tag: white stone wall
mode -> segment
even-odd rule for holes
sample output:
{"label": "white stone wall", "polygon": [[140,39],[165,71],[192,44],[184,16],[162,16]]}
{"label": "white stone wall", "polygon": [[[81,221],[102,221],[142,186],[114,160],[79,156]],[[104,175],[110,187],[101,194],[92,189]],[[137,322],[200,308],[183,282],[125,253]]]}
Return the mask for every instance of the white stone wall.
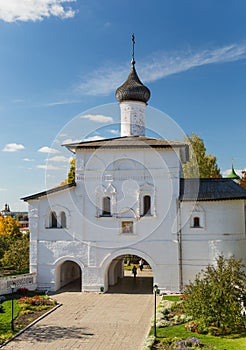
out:
{"label": "white stone wall", "polygon": [[14,276],[4,277],[0,279],[0,295],[6,294],[10,294],[12,292],[11,285],[15,284],[14,292],[20,288],[26,288],[31,291],[36,290],[37,286],[37,284],[36,273],[29,273],[31,274],[26,274],[18,275]]}
{"label": "white stone wall", "polygon": [[183,268],[183,274],[184,284],[188,283],[203,268],[209,264],[213,264],[218,256],[222,254],[227,257],[234,255],[245,263],[246,259],[245,253],[246,249],[245,220],[244,211],[244,201],[240,200],[229,200],[225,201],[210,201],[198,203],[200,212],[196,210],[196,216],[203,216],[202,227],[198,228],[192,227],[192,221],[190,218],[194,209],[197,210],[197,203],[185,202],[181,202],[181,213],[182,223],[181,227]]}
{"label": "white stone wall", "polygon": [[127,136],[144,136],[145,134],[145,112],[146,104],[143,102],[129,101],[125,101],[120,103],[121,117],[121,135],[122,137]]}

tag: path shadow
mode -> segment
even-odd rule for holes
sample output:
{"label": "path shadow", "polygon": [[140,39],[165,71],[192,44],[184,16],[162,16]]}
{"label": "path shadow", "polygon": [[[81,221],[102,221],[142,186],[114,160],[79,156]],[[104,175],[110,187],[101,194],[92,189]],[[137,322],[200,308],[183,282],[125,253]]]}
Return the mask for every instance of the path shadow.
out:
{"label": "path shadow", "polygon": [[50,291],[49,290],[48,295],[52,295],[59,294],[66,292],[81,292],[81,280],[80,278],[75,280],[74,281],[69,283],[58,290],[53,292],[54,291]]}
{"label": "path shadow", "polygon": [[[37,325],[34,327],[32,327],[32,329],[25,332],[25,337],[29,339],[32,342],[36,341],[39,342],[51,342],[60,339],[86,339],[86,338],[94,336],[94,335],[95,334],[86,332],[86,328],[72,327],[51,326],[51,325],[47,326],[43,325]],[[21,341],[24,339],[22,338],[18,338],[17,336],[16,341]]]}
{"label": "path shadow", "polygon": [[117,284],[113,286],[109,286],[107,293],[122,294],[152,294],[153,292],[153,277],[139,277],[133,278],[135,277],[126,276],[128,277],[121,278]]}

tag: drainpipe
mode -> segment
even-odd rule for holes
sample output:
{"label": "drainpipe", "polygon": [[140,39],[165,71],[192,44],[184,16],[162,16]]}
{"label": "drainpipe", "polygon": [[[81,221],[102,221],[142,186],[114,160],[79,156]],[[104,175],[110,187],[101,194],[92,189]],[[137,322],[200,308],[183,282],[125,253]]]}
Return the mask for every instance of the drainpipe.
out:
{"label": "drainpipe", "polygon": [[178,250],[178,256],[179,274],[179,291],[182,292],[183,292],[183,265],[182,258],[183,260],[182,251],[182,231],[181,218],[181,214],[180,201],[178,198],[177,202],[177,206],[178,228],[177,232]]}

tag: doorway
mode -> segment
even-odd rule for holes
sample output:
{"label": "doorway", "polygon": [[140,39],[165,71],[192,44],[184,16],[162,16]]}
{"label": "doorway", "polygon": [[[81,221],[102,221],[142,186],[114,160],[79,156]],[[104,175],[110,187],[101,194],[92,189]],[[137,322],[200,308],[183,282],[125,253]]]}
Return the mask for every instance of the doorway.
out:
{"label": "doorway", "polygon": [[[113,259],[110,264],[108,270],[108,293],[138,294],[153,294],[153,272],[151,267],[148,262],[141,257],[136,255],[122,255]],[[136,275],[134,278],[133,270],[134,266],[136,269]],[[141,263],[143,267],[141,269]]]}
{"label": "doorway", "polygon": [[81,291],[82,283],[82,275],[80,266],[76,263],[72,261],[68,260],[62,263],[57,267],[57,271],[56,275],[57,277],[56,290],[61,289],[63,290],[61,291]]}

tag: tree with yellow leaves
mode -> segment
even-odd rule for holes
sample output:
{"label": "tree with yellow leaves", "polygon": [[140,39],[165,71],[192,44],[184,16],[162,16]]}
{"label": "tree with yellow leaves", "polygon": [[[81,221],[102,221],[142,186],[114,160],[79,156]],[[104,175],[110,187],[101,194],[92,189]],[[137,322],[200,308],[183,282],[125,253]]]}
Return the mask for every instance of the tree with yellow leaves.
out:
{"label": "tree with yellow leaves", "polygon": [[11,238],[16,238],[21,237],[21,233],[19,227],[18,222],[11,216],[4,217],[0,216],[0,235],[6,235],[10,237]]}

